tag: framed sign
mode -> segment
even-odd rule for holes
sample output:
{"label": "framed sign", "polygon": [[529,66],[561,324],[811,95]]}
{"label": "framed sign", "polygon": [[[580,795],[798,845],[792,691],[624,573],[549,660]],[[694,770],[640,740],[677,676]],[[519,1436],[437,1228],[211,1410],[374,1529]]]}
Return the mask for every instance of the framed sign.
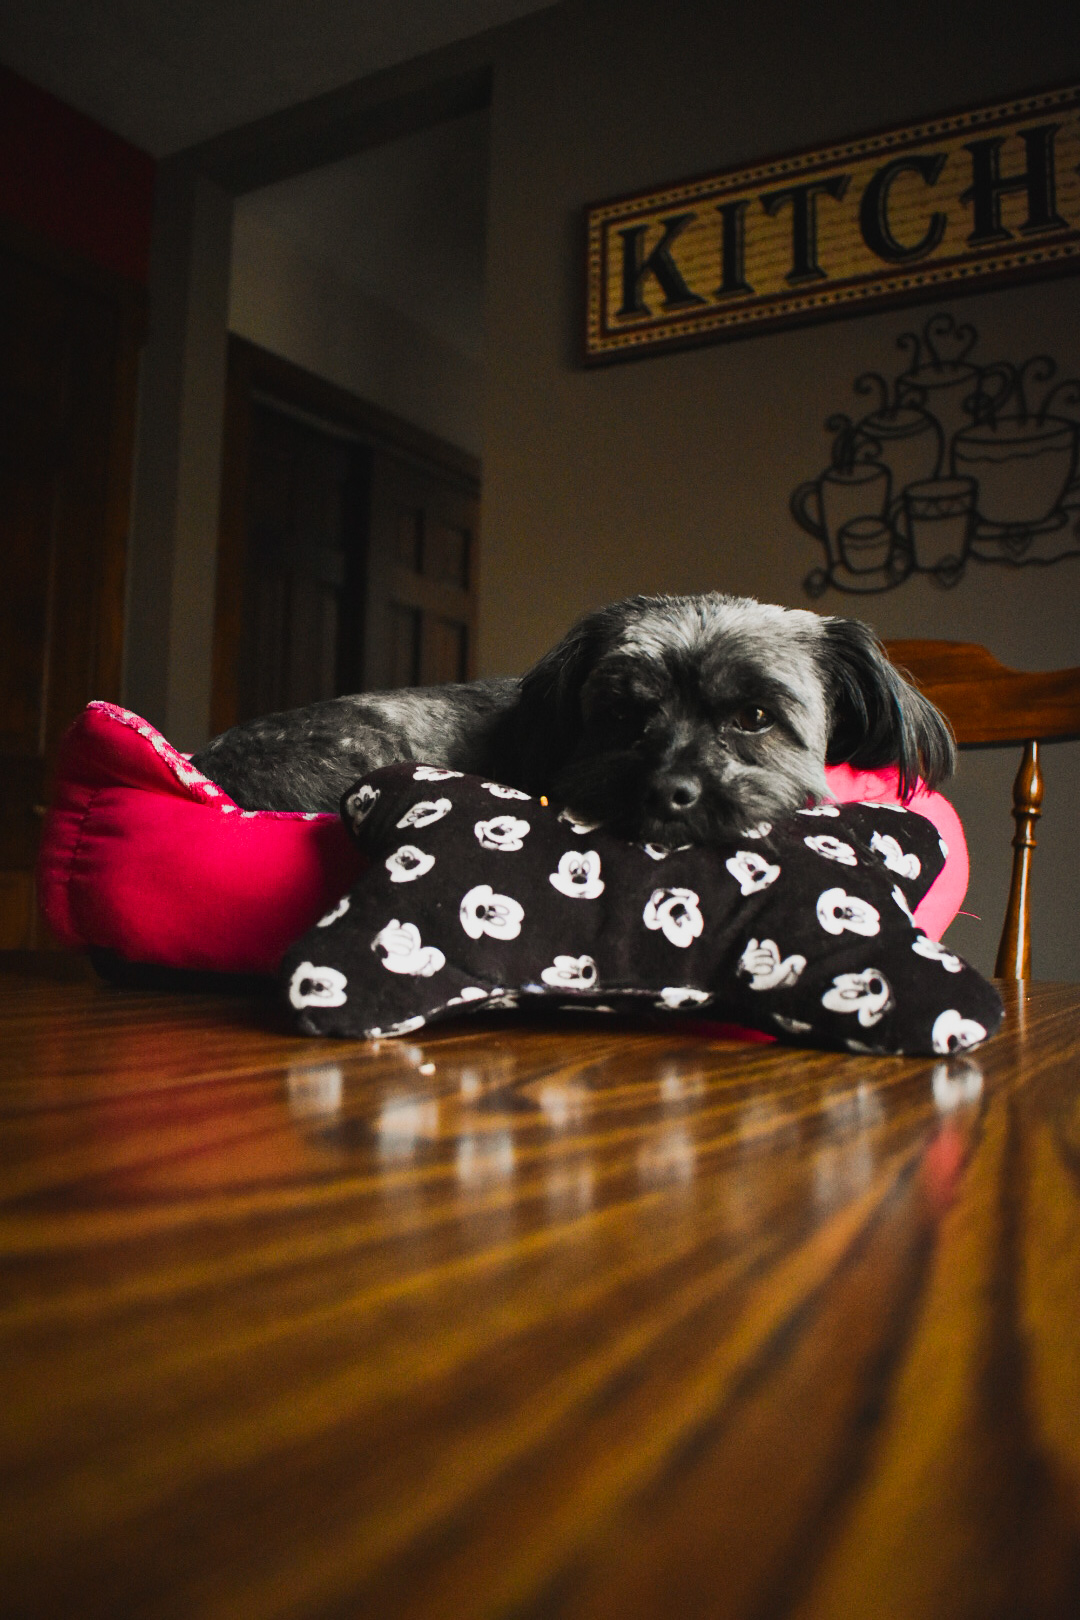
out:
{"label": "framed sign", "polygon": [[864,309],[873,303],[894,303],[1080,268],[1080,85],[1072,85],[597,204],[588,209],[586,361],[612,361]]}

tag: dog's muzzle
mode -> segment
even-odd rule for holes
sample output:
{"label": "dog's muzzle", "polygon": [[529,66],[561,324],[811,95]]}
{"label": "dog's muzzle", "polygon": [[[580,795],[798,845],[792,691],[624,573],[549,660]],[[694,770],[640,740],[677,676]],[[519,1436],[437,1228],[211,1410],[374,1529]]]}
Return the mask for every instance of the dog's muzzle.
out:
{"label": "dog's muzzle", "polygon": [[662,773],[654,779],[650,786],[649,797],[649,810],[663,821],[677,821],[694,809],[701,799],[704,786],[699,775],[688,770],[677,770]]}

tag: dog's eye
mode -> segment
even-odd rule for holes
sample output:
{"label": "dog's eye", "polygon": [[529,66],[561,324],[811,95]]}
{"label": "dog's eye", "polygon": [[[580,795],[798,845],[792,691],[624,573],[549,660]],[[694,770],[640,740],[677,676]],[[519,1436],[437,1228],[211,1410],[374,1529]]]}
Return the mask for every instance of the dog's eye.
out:
{"label": "dog's eye", "polygon": [[757,706],[748,706],[735,713],[732,717],[732,723],[737,729],[748,732],[760,732],[769,728],[773,723],[773,718],[769,712]]}
{"label": "dog's eye", "polygon": [[636,728],[640,725],[641,716],[637,707],[629,700],[616,700],[607,707],[606,716],[608,723],[621,729]]}

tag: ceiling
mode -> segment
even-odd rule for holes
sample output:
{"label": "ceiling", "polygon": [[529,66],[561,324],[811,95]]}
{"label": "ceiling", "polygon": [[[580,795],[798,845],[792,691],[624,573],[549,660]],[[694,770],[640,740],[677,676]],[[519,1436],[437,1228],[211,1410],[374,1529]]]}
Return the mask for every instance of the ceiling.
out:
{"label": "ceiling", "polygon": [[551,5],[554,0],[5,0],[0,7],[0,61],[156,157],[162,157],[385,68]]}

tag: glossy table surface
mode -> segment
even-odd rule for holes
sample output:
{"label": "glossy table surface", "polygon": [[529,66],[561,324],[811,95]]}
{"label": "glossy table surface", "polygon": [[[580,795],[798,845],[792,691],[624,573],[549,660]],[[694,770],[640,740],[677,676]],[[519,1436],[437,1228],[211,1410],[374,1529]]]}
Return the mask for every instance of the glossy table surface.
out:
{"label": "glossy table surface", "polygon": [[1009,1620],[1080,1615],[1080,985],[1007,987],[1008,1021],[985,1048],[950,1060],[880,1059],[731,1043],[683,1026],[465,1024],[419,1039],[353,1044],[296,1039],[259,1003],[44,982],[0,974],[0,1240],[2,1244],[0,1610],[5,1616],[91,1617],[601,1620],[664,1616],[871,1620]]}

